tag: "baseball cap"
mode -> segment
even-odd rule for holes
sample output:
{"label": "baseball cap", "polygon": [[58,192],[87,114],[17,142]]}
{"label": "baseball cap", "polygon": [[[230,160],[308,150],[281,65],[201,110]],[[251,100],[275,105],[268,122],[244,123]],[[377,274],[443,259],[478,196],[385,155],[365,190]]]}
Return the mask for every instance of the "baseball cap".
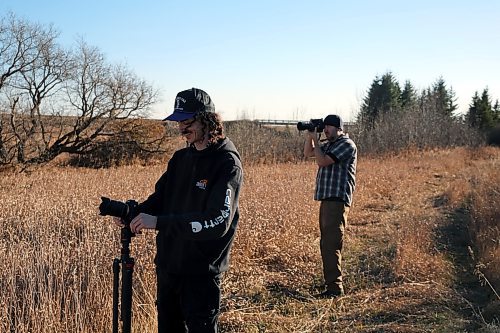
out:
{"label": "baseball cap", "polygon": [[215,112],[215,107],[209,95],[204,91],[200,89],[194,88],[190,88],[192,89],[182,91],[177,94],[174,105],[174,112],[163,120],[164,121],[168,120],[173,121],[183,121],[194,117],[197,113],[202,112]]}
{"label": "baseball cap", "polygon": [[340,116],[336,115],[328,115],[323,121],[324,124],[334,126],[338,128],[343,129],[343,122]]}

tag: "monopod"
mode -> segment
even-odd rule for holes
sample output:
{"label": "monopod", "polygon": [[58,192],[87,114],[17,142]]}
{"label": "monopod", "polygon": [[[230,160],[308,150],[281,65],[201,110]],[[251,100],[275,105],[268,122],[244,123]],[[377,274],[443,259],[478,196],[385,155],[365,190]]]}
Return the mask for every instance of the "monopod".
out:
{"label": "monopod", "polygon": [[[130,250],[129,246],[132,238],[134,235],[128,226],[121,228],[121,254],[120,258],[114,258],[113,263],[113,333],[119,333],[119,318],[122,323],[122,333],[131,333],[132,299],[132,279],[134,268],[134,258],[130,257]],[[119,312],[119,300],[121,307]],[[121,272],[121,280],[120,277],[120,270]],[[120,281],[121,283],[121,291],[120,288]]]}

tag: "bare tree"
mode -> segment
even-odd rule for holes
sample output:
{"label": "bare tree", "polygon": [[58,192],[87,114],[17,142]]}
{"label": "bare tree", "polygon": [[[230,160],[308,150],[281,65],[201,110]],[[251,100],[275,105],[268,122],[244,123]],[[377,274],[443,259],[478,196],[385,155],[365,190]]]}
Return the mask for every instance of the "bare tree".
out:
{"label": "bare tree", "polygon": [[36,24],[32,24],[16,17],[11,13],[4,18],[0,18],[0,90],[9,79],[19,73],[33,66],[43,49],[45,44],[51,44],[59,34],[52,27],[46,28]]}
{"label": "bare tree", "polygon": [[79,41],[75,50],[65,51],[56,42],[57,33],[51,28],[46,28],[17,19],[11,15],[8,20],[0,21],[0,112],[0,164],[15,162],[23,164],[31,164],[48,162],[62,153],[85,154],[95,149],[99,144],[113,138],[117,144],[132,140],[139,149],[158,151],[164,137],[160,136],[153,138],[137,135],[144,124],[135,120],[147,115],[149,107],[156,102],[157,92],[143,80],[140,79],[124,66],[114,66],[107,63],[104,56],[97,48],[87,45],[83,40]]}
{"label": "bare tree", "polygon": [[61,89],[67,74],[68,56],[51,40],[38,43],[39,55],[31,65],[23,70],[8,84],[9,100],[11,105],[10,124],[17,143],[17,160],[21,163],[26,163],[28,158],[32,159],[35,156],[40,156],[51,144],[53,133],[47,123],[49,118],[42,111],[43,103],[47,103]]}
{"label": "bare tree", "polygon": [[[58,33],[50,27],[46,28],[36,24],[32,24],[17,18],[12,13],[0,20],[0,86],[2,113],[7,113],[9,117],[0,113],[0,163],[4,164],[12,161],[17,154],[17,161],[24,162],[25,151],[28,141],[33,137],[39,124],[37,118],[40,114],[39,107],[41,101],[53,87],[52,59],[57,58],[59,55],[52,55]],[[27,99],[32,99],[31,108],[27,104]],[[9,130],[6,125],[8,121],[10,128]],[[25,117],[28,113],[33,117]],[[44,72],[49,68],[49,73]]]}
{"label": "bare tree", "polygon": [[150,139],[143,136],[134,136],[133,133],[139,133],[143,123],[134,120],[148,115],[147,111],[152,104],[156,102],[157,92],[143,80],[140,79],[124,66],[112,66],[105,63],[104,57],[97,48],[88,46],[85,42],[81,41],[72,61],[74,70],[66,83],[65,90],[71,111],[76,113],[69,117],[72,121],[70,128],[57,138],[42,158],[47,161],[62,152],[81,154],[87,153],[96,147],[95,143],[104,138],[112,136],[119,136],[125,145],[127,140],[142,141],[142,149],[149,149],[158,150],[164,137]]}

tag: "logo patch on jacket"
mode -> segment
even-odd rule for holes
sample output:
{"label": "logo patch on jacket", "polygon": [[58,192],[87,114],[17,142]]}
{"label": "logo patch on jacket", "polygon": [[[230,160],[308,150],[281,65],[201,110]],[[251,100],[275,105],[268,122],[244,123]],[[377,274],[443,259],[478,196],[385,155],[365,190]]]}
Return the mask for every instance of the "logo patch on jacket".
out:
{"label": "logo patch on jacket", "polygon": [[203,180],[199,180],[196,184],[196,186],[200,189],[205,190],[207,186],[208,180],[206,179],[201,179]]}

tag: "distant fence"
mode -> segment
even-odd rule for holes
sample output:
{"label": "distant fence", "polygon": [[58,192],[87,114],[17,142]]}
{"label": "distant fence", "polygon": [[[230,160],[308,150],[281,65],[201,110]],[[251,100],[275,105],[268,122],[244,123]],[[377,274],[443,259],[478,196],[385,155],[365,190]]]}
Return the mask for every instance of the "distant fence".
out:
{"label": "distant fence", "polygon": [[298,122],[297,120],[270,120],[258,119],[254,121],[258,122],[259,124],[266,125],[291,125],[295,126]]}

